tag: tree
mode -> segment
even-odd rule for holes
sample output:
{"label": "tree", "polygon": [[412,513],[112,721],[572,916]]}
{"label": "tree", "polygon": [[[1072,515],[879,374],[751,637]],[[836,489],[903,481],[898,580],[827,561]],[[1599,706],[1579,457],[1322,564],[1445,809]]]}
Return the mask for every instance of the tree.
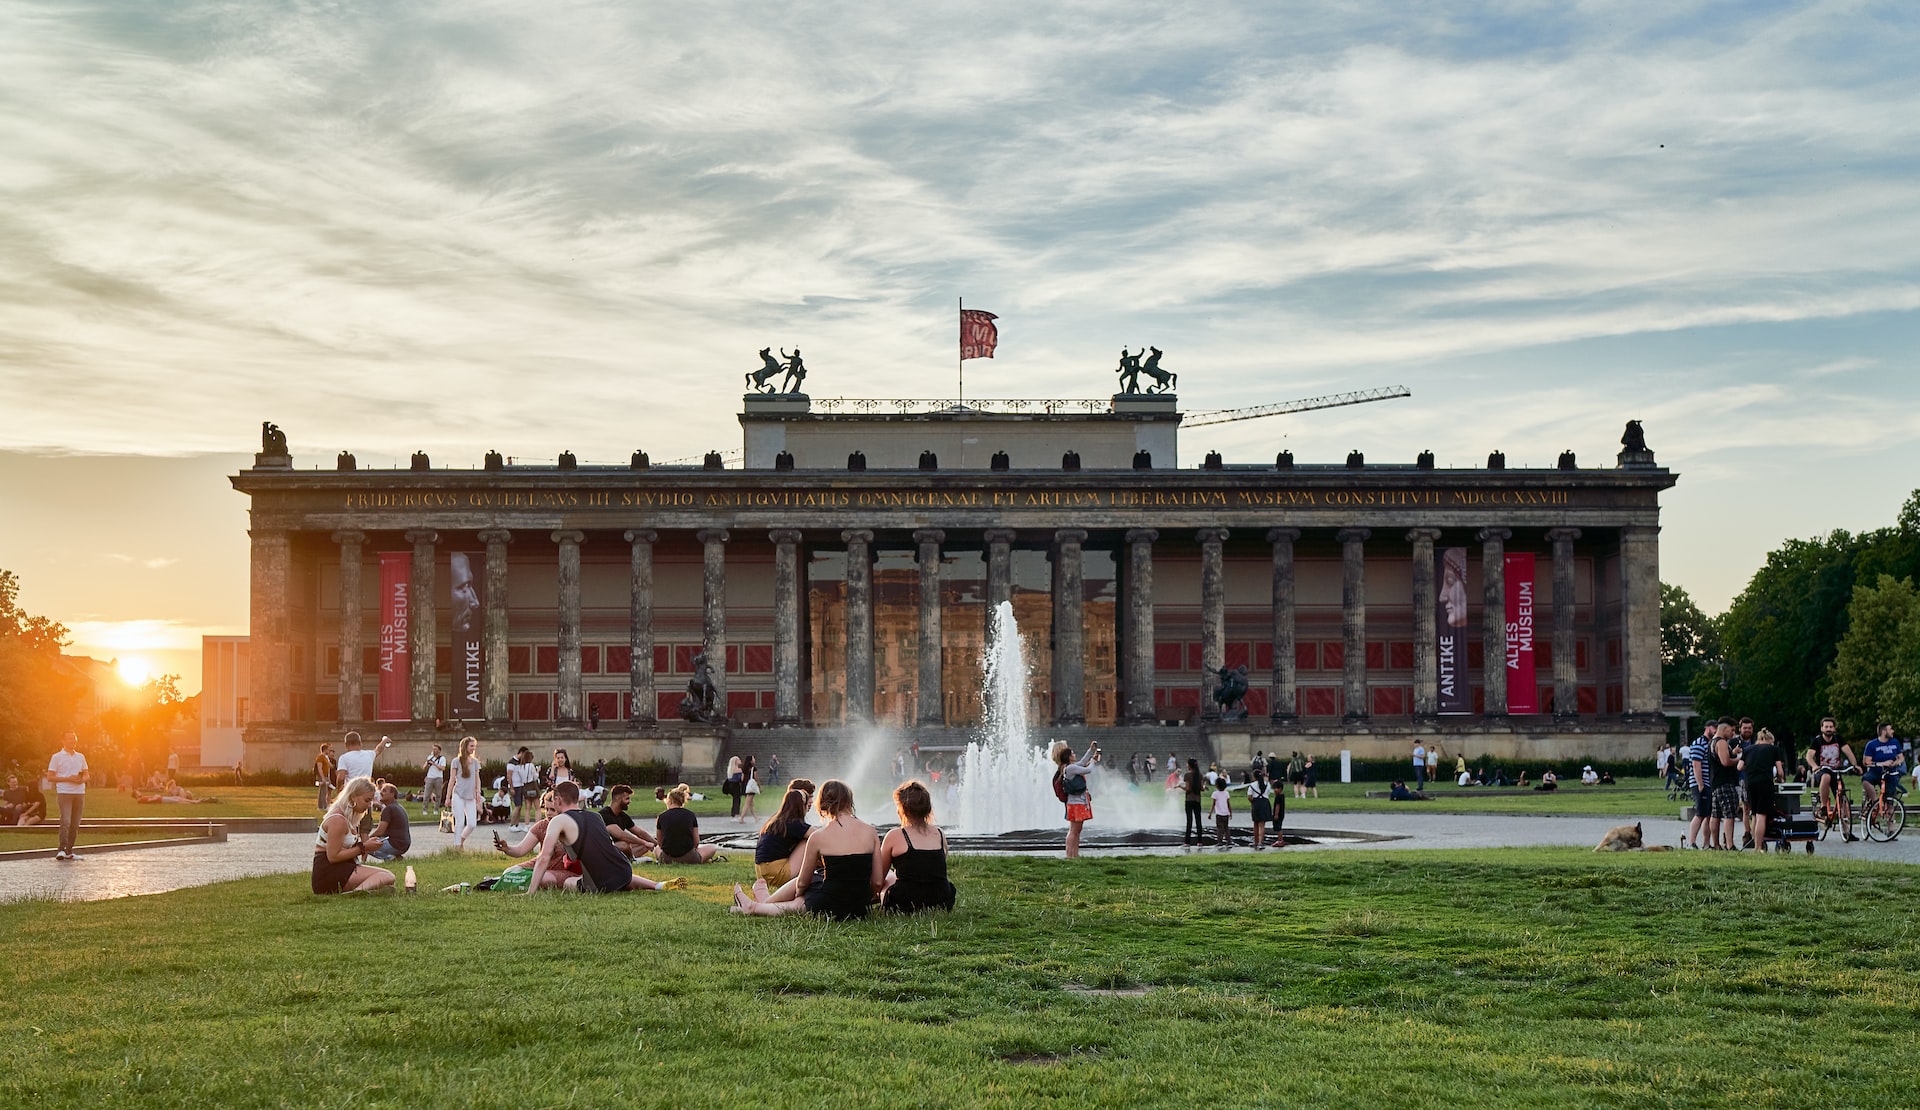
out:
{"label": "tree", "polygon": [[1717,681],[1718,672],[1717,662],[1720,652],[1718,631],[1712,619],[1706,616],[1683,588],[1662,582],[1661,591],[1662,686],[1664,692],[1679,694],[1692,692],[1696,679],[1703,673],[1710,671]]}
{"label": "tree", "polygon": [[149,681],[141,690],[139,700],[128,707],[115,706],[100,712],[100,724],[118,755],[138,755],[147,766],[163,766],[166,761],[171,730],[185,710],[188,700],[178,692],[178,675],[166,674]]}
{"label": "tree", "polygon": [[61,651],[68,639],[65,627],[47,618],[25,613],[18,605],[19,580],[14,573],[0,568],[0,766],[38,763],[57,746],[60,734],[72,726],[75,710],[85,692],[84,682],[60,665]]}
{"label": "tree", "polygon": [[1899,732],[1909,735],[1920,725],[1920,594],[1912,579],[1898,579],[1882,574],[1874,585],[1858,585],[1848,608],[1849,629],[1838,645],[1831,672],[1828,702],[1844,736],[1870,735],[1883,720],[1894,724]]}

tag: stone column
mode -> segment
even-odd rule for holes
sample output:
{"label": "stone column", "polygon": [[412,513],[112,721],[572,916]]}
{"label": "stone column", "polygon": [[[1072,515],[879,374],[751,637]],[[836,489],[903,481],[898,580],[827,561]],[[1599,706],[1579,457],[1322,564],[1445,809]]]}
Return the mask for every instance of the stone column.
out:
{"label": "stone column", "polygon": [[1053,666],[1054,719],[1060,725],[1085,724],[1084,670],[1084,577],[1082,549],[1087,533],[1079,529],[1063,529],[1055,532],[1056,573],[1054,577],[1053,616],[1054,629]]}
{"label": "stone column", "polygon": [[775,724],[780,725],[798,725],[801,721],[799,578],[798,545],[802,533],[793,529],[775,529],[768,534],[775,547],[774,574],[774,636]]}
{"label": "stone column", "polygon": [[1657,525],[1629,525],[1620,529],[1620,557],[1622,576],[1622,627],[1624,674],[1624,713],[1631,717],[1655,717],[1661,712],[1662,700],[1660,592]]}
{"label": "stone column", "polygon": [[291,566],[291,543],[288,531],[276,529],[256,528],[251,530],[250,601],[250,693],[247,714],[249,724],[286,722],[290,715],[289,678],[289,644],[291,628],[287,605]]}
{"label": "stone column", "polygon": [[1434,545],[1441,532],[1433,528],[1414,528],[1406,534],[1412,545],[1412,597],[1414,636],[1414,690],[1413,713],[1417,719],[1438,716],[1437,648],[1437,602],[1435,572]]}
{"label": "stone column", "polygon": [[985,627],[989,644],[991,644],[994,625],[994,616],[1000,604],[1011,600],[1012,590],[1011,545],[1015,537],[1014,531],[1009,529],[988,529],[983,533],[987,546],[987,583]]}
{"label": "stone column", "polygon": [[727,714],[727,698],[725,605],[726,599],[725,545],[729,535],[725,529],[702,529],[695,536],[703,545],[703,649],[707,656],[715,689],[715,711],[723,717]]}
{"label": "stone column", "polygon": [[1131,724],[1150,724],[1158,719],[1154,704],[1155,650],[1153,604],[1153,569],[1152,546],[1159,534],[1154,529],[1131,529],[1125,535],[1129,547],[1128,594],[1124,617],[1127,658],[1125,670],[1127,703],[1124,721]]}
{"label": "stone column", "polygon": [[362,658],[363,628],[361,591],[362,547],[366,533],[355,530],[343,530],[332,533],[332,540],[340,546],[339,579],[339,619],[338,636],[339,668],[338,684],[339,720],[347,725],[362,722]]}
{"label": "stone column", "polygon": [[1213,693],[1219,682],[1217,671],[1224,665],[1224,611],[1225,605],[1223,543],[1229,534],[1228,530],[1219,528],[1204,528],[1195,533],[1202,546],[1201,579],[1202,672],[1201,691],[1201,709],[1203,719],[1218,719],[1218,707],[1213,698]]}
{"label": "stone column", "polygon": [[556,724],[578,725],[585,716],[582,672],[580,550],[584,535],[579,530],[559,530],[551,533],[551,538],[558,546],[557,605],[559,666]]}
{"label": "stone column", "polygon": [[874,533],[869,530],[849,530],[840,534],[847,547],[846,588],[846,718],[849,723],[871,721],[874,709],[875,685],[873,630],[872,565],[870,548]]}
{"label": "stone column", "polygon": [[511,721],[509,665],[508,568],[507,546],[512,538],[509,530],[493,528],[480,531],[477,538],[486,544],[485,589],[482,605],[483,639],[485,656],[483,664],[484,716],[489,721],[502,722]]}
{"label": "stone column", "polygon": [[917,650],[918,676],[916,695],[917,722],[922,725],[943,725],[945,721],[942,661],[942,625],[940,563],[944,532],[936,529],[916,530],[912,536],[918,547],[919,624]]}
{"label": "stone column", "polygon": [[437,629],[435,599],[435,546],[438,534],[430,530],[409,530],[404,538],[413,545],[409,593],[411,716],[415,722],[431,723],[435,717]]}
{"label": "stone column", "polygon": [[1272,633],[1273,653],[1270,700],[1270,719],[1277,722],[1295,719],[1297,702],[1296,609],[1294,546],[1301,533],[1298,528],[1275,528],[1268,531],[1267,539],[1272,546]]}
{"label": "stone column", "polygon": [[1505,716],[1508,711],[1504,574],[1504,543],[1512,534],[1507,528],[1490,527],[1479,530],[1477,537],[1482,544],[1483,600],[1483,677],[1484,711],[1487,716]]}
{"label": "stone column", "polygon": [[1339,530],[1337,537],[1343,546],[1343,616],[1345,717],[1351,721],[1369,717],[1366,653],[1366,618],[1365,543],[1371,531],[1362,527]]}
{"label": "stone column", "polygon": [[1577,606],[1574,573],[1574,542],[1581,534],[1578,528],[1553,528],[1546,533],[1553,546],[1553,672],[1555,716],[1571,718],[1577,715],[1577,682],[1575,640],[1575,621]]}
{"label": "stone column", "polygon": [[653,613],[653,567],[652,548],[658,537],[657,530],[626,530],[622,536],[630,545],[629,683],[630,687],[630,718],[636,723],[650,725],[657,722],[657,700],[655,692]]}

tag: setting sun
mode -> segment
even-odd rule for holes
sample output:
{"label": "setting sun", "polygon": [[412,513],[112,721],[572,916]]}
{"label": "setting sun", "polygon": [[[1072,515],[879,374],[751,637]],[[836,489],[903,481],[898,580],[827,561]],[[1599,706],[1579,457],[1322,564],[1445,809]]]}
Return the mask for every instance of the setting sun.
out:
{"label": "setting sun", "polygon": [[121,680],[130,686],[142,686],[152,677],[152,668],[145,660],[129,657],[116,660],[116,669]]}

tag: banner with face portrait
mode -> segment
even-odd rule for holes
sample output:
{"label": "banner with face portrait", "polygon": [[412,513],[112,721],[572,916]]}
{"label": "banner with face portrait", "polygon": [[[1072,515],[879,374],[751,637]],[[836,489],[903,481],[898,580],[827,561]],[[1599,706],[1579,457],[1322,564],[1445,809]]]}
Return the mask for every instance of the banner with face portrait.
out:
{"label": "banner with face portrait", "polygon": [[481,576],[484,565],[484,554],[453,552],[449,554],[451,605],[451,643],[454,657],[450,684],[449,713],[455,721],[484,720],[483,678],[485,654],[481,610]]}
{"label": "banner with face portrait", "polygon": [[406,721],[411,719],[411,688],[409,634],[410,616],[411,552],[381,552],[380,557],[380,590],[379,675],[376,714],[377,721]]}
{"label": "banner with face portrait", "polygon": [[1468,613],[1467,574],[1467,552],[1465,548],[1444,548],[1436,552],[1436,580],[1439,584],[1436,615],[1438,700],[1438,711],[1442,714],[1469,714],[1472,709],[1466,662]]}
{"label": "banner with face portrait", "polygon": [[1540,712],[1534,650],[1535,580],[1535,555],[1531,553],[1514,553],[1504,555],[1504,568],[1508,712],[1514,714],[1534,714]]}

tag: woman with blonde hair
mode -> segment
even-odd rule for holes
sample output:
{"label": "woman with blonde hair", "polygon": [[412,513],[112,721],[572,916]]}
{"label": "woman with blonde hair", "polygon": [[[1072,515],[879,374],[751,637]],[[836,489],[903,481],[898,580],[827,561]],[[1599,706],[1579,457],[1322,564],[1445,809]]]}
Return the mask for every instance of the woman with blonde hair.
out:
{"label": "woman with blonde hair", "polygon": [[391,871],[366,865],[362,861],[384,843],[379,837],[362,837],[359,831],[360,821],[369,811],[377,790],[371,778],[360,776],[349,780],[341,789],[322,818],[312,864],[311,889],[316,894],[370,891],[390,887],[396,879]]}
{"label": "woman with blonde hair", "polygon": [[450,771],[451,778],[448,785],[448,792],[453,813],[457,848],[463,850],[476,825],[480,788],[481,761],[477,755],[477,737],[468,736],[461,739],[459,752]]}
{"label": "woman with blonde hair", "polygon": [[947,874],[947,846],[943,831],[932,823],[932,800],[929,788],[917,781],[908,781],[894,790],[894,800],[901,825],[887,833],[874,857],[874,886],[881,891],[882,909],[907,915],[922,909],[953,909],[956,891]]}
{"label": "woman with blonde hair", "polygon": [[1065,858],[1078,859],[1083,825],[1093,817],[1088,780],[1094,766],[1100,762],[1101,755],[1097,744],[1091,744],[1084,759],[1075,762],[1073,750],[1063,741],[1055,741],[1050,754],[1057,767],[1054,779],[1055,792],[1064,802],[1068,831],[1065,844]]}
{"label": "woman with blonde hair", "polygon": [[[838,920],[865,918],[876,894],[875,859],[881,843],[876,829],[856,816],[851,788],[841,780],[828,780],[821,785],[816,802],[817,811],[827,822],[809,835],[800,869],[792,881],[763,900],[751,896],[736,883],[731,911],[760,917],[807,912]],[[815,885],[812,880],[816,869],[824,872],[824,881]]]}
{"label": "woman with blonde hair", "polygon": [[656,817],[657,858],[663,863],[684,864],[703,864],[714,860],[718,849],[712,845],[701,844],[697,818],[686,806],[692,792],[688,784],[680,783],[667,793],[668,808]]}

